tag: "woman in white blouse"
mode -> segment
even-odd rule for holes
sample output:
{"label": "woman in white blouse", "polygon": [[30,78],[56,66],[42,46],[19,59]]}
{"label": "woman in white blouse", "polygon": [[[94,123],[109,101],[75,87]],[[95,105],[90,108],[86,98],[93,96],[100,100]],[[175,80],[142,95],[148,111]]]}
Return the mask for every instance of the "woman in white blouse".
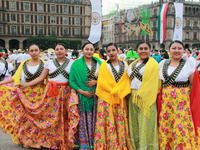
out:
{"label": "woman in white blouse", "polygon": [[178,41],[173,41],[169,47],[169,52],[171,55],[171,59],[161,61],[159,65],[160,70],[159,77],[162,81],[163,88],[162,91],[162,96],[160,100],[158,100],[158,104],[159,112],[158,111],[159,119],[159,149],[200,149],[196,146],[199,146],[197,138],[195,134],[195,129],[193,121],[194,119],[192,115],[190,105],[191,105],[190,94],[191,88],[193,84],[193,81],[195,69],[195,58],[191,57],[187,59],[182,58],[184,50],[184,46],[182,42]]}
{"label": "woman in white blouse", "polygon": [[44,65],[44,69],[42,73],[39,77],[32,81],[25,84],[20,84],[20,89],[33,86],[41,82],[48,76],[48,83],[46,87],[40,104],[37,109],[34,113],[38,114],[30,121],[34,121],[35,125],[31,125],[31,130],[36,132],[26,132],[26,138],[24,135],[23,139],[30,137],[28,143],[23,144],[30,144],[27,146],[38,148],[45,147],[53,149],[66,149],[64,150],[70,149],[74,147],[74,142],[75,138],[74,136],[79,119],[78,109],[77,106],[78,102],[78,98],[76,94],[71,92],[71,88],[69,85],[69,75],[73,61],[73,60],[66,58],[65,55],[67,51],[64,44],[60,43],[56,45],[55,50],[56,58],[52,60],[48,60]]}

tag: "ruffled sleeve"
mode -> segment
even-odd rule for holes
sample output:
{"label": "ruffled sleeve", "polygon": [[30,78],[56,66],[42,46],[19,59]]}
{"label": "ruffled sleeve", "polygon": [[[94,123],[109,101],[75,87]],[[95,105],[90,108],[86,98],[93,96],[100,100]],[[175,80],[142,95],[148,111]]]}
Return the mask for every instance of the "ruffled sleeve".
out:
{"label": "ruffled sleeve", "polygon": [[196,61],[193,57],[189,57],[191,58],[188,58],[185,65],[187,65],[183,68],[185,68],[184,73],[187,73],[188,75],[189,76],[195,72],[196,62]]}
{"label": "ruffled sleeve", "polygon": [[52,60],[49,60],[45,62],[44,67],[44,68],[49,69],[50,65],[52,62]]}

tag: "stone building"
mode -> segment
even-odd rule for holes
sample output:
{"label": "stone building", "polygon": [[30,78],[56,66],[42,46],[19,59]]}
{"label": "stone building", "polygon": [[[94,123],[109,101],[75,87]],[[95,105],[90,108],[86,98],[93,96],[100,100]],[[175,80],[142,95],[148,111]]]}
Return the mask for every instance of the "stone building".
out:
{"label": "stone building", "polygon": [[[108,15],[107,16],[103,16],[102,39],[102,44],[104,47],[107,43],[112,42],[116,43],[120,47],[126,48],[133,47],[141,40],[145,40],[150,42],[152,49],[168,48],[169,45],[173,38],[174,29],[175,21],[175,13],[174,6],[173,2],[179,2],[184,3],[183,14],[183,42],[188,48],[192,48],[196,43],[200,43],[200,28],[199,30],[200,22],[200,2],[190,2],[183,0],[159,0],[159,2],[147,4],[148,5],[139,6],[139,9],[146,9],[150,11],[151,15],[150,22],[152,25],[151,30],[153,31],[153,35],[151,36],[147,35],[143,36],[139,34],[138,36],[134,33],[130,34],[132,35],[128,35],[125,33],[119,33],[120,29],[120,24],[125,24],[127,19],[127,15],[126,10],[123,10],[119,11],[119,15],[123,23],[120,23],[120,21],[114,25],[114,30],[109,33],[108,32],[108,28],[109,24]],[[168,1],[169,5],[167,12],[166,38],[162,45],[160,43],[157,35],[158,23],[158,18],[160,6],[162,3],[166,3]],[[138,8],[132,8],[137,12],[138,12]],[[139,20],[138,22],[141,21],[141,16]],[[132,24],[134,24],[134,20],[133,19]]]}
{"label": "stone building", "polygon": [[82,42],[86,42],[89,35],[91,19],[91,5],[89,0],[1,0],[0,3],[0,46],[2,46],[11,49],[13,48],[18,49],[18,48],[23,49],[27,48],[26,42],[27,37],[35,36],[56,37],[60,39],[67,39],[82,40]]}

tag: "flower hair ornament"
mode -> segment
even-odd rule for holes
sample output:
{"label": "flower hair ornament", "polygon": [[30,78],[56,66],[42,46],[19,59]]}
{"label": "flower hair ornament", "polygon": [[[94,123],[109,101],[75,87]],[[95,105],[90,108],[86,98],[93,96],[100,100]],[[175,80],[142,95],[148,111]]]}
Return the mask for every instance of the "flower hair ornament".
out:
{"label": "flower hair ornament", "polygon": [[69,59],[75,60],[76,59],[76,55],[71,55],[71,58]]}

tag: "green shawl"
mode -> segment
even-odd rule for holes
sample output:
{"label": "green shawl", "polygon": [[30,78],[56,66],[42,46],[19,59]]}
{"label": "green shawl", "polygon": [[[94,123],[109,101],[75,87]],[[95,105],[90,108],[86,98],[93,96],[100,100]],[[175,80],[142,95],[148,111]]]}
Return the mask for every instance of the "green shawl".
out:
{"label": "green shawl", "polygon": [[[69,83],[72,89],[77,90],[82,89],[84,91],[92,91],[92,89],[91,87],[87,87],[85,84],[86,81],[90,81],[89,80],[87,76],[87,66],[84,57],[81,58],[75,61],[74,62],[71,67],[69,79]],[[94,104],[94,97],[93,97],[89,99],[87,98],[83,95],[79,93],[79,95],[81,106],[81,111],[82,113],[86,111],[92,111]],[[99,65],[101,65],[101,61],[98,59],[94,57],[91,57],[96,60]],[[96,89],[96,86],[94,86],[94,93]]]}

